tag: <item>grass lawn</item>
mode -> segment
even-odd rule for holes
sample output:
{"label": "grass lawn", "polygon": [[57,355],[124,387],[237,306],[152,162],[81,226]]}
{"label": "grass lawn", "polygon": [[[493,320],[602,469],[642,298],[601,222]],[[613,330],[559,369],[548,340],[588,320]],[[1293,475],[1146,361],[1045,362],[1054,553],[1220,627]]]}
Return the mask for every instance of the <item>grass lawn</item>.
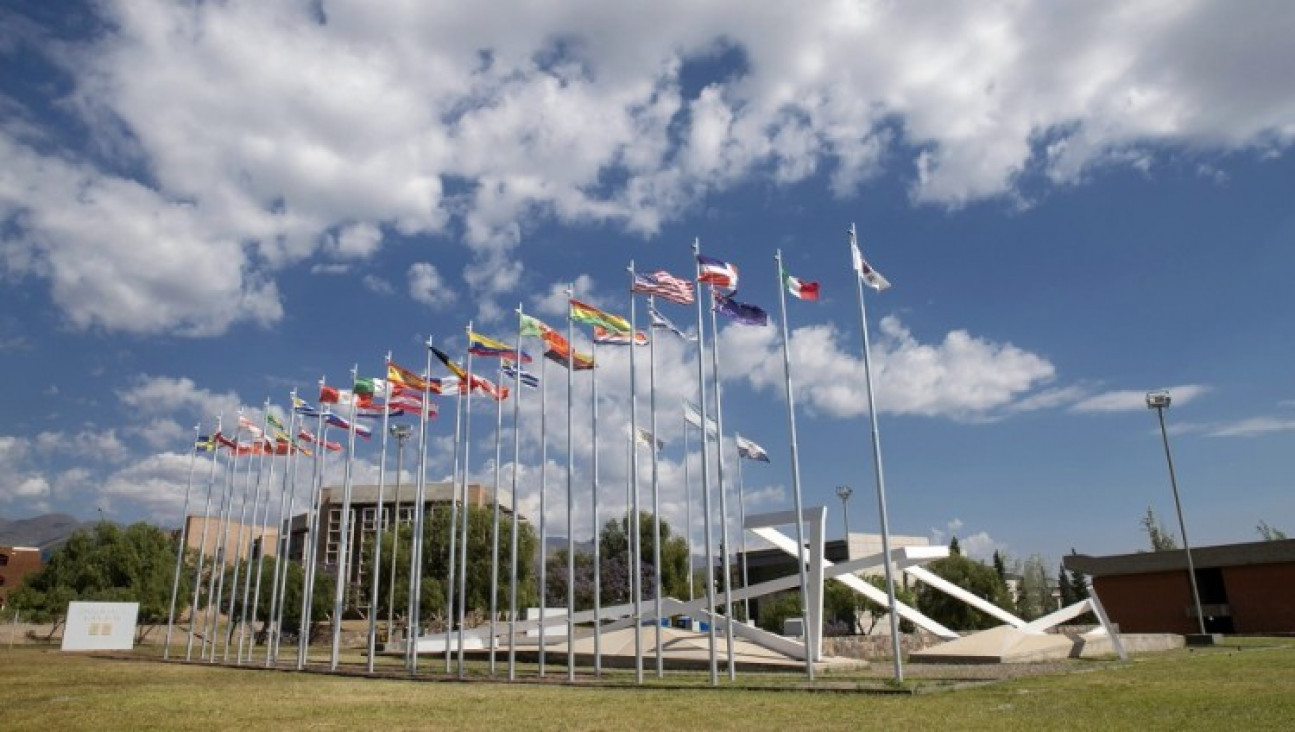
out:
{"label": "grass lawn", "polygon": [[[47,647],[0,648],[0,728],[8,730],[139,729],[490,729],[494,730],[591,729],[882,729],[1205,729],[1218,730],[1295,729],[1295,639],[1229,639],[1220,647],[1135,656],[1130,663],[1072,661],[1047,666],[1051,673],[1022,675],[994,683],[957,683],[964,673],[948,667],[936,675],[914,672],[910,687],[927,693],[892,695],[775,691],[804,681],[799,675],[741,674],[737,682],[746,688],[707,688],[705,674],[670,673],[669,688],[492,682],[481,680],[485,664],[473,664],[471,683],[358,678],[159,662],[147,649],[130,660],[63,653]],[[880,688],[888,663],[877,669],[860,675],[830,675],[824,684]],[[444,670],[439,658],[421,664],[429,674]],[[565,669],[551,667],[550,678],[565,679]],[[616,671],[611,679],[619,684],[633,677]],[[533,666],[522,675],[533,681]]]}

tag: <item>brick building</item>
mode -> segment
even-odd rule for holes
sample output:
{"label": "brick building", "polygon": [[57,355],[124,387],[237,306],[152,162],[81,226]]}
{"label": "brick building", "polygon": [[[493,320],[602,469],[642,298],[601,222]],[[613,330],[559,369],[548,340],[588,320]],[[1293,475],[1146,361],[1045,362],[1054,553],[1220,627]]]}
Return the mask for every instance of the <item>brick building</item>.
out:
{"label": "brick building", "polygon": [[[1212,633],[1295,633],[1295,539],[1191,548],[1206,631]],[[1067,569],[1092,576],[1095,588],[1110,617],[1125,632],[1138,633],[1161,632],[1188,634],[1200,632],[1188,577],[1185,551],[1177,550],[1096,557],[1076,554],[1062,559]]]}
{"label": "brick building", "polygon": [[38,571],[43,567],[43,562],[38,548],[30,547],[0,547],[0,608],[6,607],[9,595],[23,585],[25,577]]}

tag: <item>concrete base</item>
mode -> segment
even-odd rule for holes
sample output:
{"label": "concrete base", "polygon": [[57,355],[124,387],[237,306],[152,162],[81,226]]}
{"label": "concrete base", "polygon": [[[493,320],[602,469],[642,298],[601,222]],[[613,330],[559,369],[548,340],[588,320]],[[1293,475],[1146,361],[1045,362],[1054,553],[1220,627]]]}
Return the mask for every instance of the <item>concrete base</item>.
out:
{"label": "concrete base", "polygon": [[[1093,658],[1114,656],[1116,652],[1109,636],[1103,632],[1080,635],[1045,633],[1030,633],[1008,626],[1000,626],[910,654],[910,661],[917,663],[1027,663],[1076,658]],[[1169,650],[1183,647],[1183,636],[1168,634],[1121,634],[1121,639],[1127,652],[1148,652]]]}
{"label": "concrete base", "polygon": [[1185,637],[1187,647],[1207,647],[1217,645],[1222,643],[1223,637],[1221,634],[1210,634],[1187,634]]}

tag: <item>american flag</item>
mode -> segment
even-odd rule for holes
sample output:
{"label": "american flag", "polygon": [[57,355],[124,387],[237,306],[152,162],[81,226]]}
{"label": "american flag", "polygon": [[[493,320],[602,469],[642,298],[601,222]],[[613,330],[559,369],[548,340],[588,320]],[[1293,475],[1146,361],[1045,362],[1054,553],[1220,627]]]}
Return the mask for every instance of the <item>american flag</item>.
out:
{"label": "american flag", "polygon": [[632,292],[657,296],[674,303],[686,305],[694,302],[693,286],[689,281],[676,277],[665,271],[658,271],[651,274],[645,274],[635,273]]}

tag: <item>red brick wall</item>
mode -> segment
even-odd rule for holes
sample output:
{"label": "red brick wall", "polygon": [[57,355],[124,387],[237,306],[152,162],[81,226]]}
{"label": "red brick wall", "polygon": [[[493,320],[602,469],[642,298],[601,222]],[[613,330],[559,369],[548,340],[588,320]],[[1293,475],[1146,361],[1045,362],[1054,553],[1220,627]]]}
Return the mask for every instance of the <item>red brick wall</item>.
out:
{"label": "red brick wall", "polygon": [[1169,633],[1188,634],[1200,632],[1196,620],[1186,613],[1193,603],[1187,573],[1181,570],[1170,573],[1162,573],[1099,577],[1094,580],[1095,589],[1111,620],[1118,625],[1122,632],[1135,633]]}
{"label": "red brick wall", "polygon": [[1224,568],[1223,573],[1236,633],[1295,632],[1295,563],[1244,566]]}
{"label": "red brick wall", "polygon": [[10,594],[22,586],[24,577],[41,569],[43,565],[41,560],[39,551],[31,550],[16,550],[10,547],[0,547],[0,555],[4,555],[7,560],[0,568],[0,599],[0,607],[5,605]]}

